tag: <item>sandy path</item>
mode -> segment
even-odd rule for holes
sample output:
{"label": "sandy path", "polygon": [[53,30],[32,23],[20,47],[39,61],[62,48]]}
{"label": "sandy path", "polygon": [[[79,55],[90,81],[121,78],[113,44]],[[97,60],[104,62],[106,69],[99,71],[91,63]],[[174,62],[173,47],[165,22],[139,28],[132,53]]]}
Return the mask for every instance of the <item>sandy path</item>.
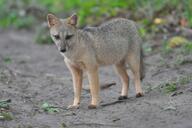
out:
{"label": "sandy path", "polygon": [[[0,127],[7,128],[29,128],[30,126],[33,128],[61,128],[62,123],[65,123],[68,127],[77,128],[113,128],[111,127],[123,128],[192,128],[192,93],[189,88],[192,88],[192,80],[177,90],[183,92],[182,94],[172,97],[168,94],[166,94],[157,89],[152,89],[165,81],[192,74],[192,64],[187,64],[183,65],[176,69],[177,68],[166,67],[166,64],[159,65],[162,59],[162,56],[158,53],[145,57],[146,69],[146,76],[143,82],[143,87],[146,92],[145,96],[136,100],[132,81],[131,79],[129,94],[130,99],[126,101],[126,102],[99,108],[95,110],[89,110],[87,106],[89,102],[89,93],[83,90],[81,108],[73,111],[62,110],[58,113],[50,114],[42,111],[40,107],[44,101],[48,102],[56,106],[65,107],[72,102],[73,94],[71,75],[64,64],[63,59],[59,54],[54,45],[40,45],[36,44],[32,41],[34,36],[33,32],[19,31],[0,31],[0,69],[1,73],[0,86],[0,99],[12,99],[11,110],[14,116],[14,120],[10,121],[0,121]],[[108,67],[100,69],[100,83],[116,81],[117,85],[101,91],[102,104],[117,100],[120,90],[120,83],[118,78],[112,69],[112,67]],[[4,61],[5,58],[10,58],[11,62],[7,64]],[[164,58],[166,62],[170,63],[175,60]],[[87,81],[86,78],[84,84],[87,85]],[[152,91],[146,91],[151,87]]]}

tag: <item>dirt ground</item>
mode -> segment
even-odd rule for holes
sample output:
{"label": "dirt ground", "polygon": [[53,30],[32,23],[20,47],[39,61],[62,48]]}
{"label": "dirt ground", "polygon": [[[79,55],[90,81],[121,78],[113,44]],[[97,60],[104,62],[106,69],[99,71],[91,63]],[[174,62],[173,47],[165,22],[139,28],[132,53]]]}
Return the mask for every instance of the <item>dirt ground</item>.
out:
{"label": "dirt ground", "polygon": [[[33,42],[34,38],[34,32],[20,31],[7,30],[0,32],[0,100],[11,99],[10,110],[13,115],[14,119],[10,121],[6,121],[0,120],[0,128],[64,128],[66,126],[70,128],[143,128],[192,128],[192,63],[187,63],[177,66],[173,66],[175,62],[174,56],[163,55],[159,52],[153,52],[145,56],[146,75],[142,83],[142,86],[145,92],[145,96],[141,98],[135,98],[135,92],[131,73],[129,72],[131,78],[130,82],[129,99],[125,102],[104,106],[100,106],[95,110],[89,110],[87,107],[90,100],[90,94],[84,89],[82,93],[82,100],[80,108],[81,109],[73,110],[60,109],[60,112],[52,113],[47,113],[42,110],[41,105],[46,102],[62,108],[66,108],[72,102],[73,96],[72,82],[70,73],[66,67],[61,56],[54,45],[40,45]],[[115,81],[116,85],[110,87],[100,92],[101,98],[101,104],[104,104],[116,101],[120,93],[121,86],[119,78],[112,69],[112,67],[102,67],[100,70],[100,83],[109,83]],[[162,85],[170,81],[178,81],[184,77],[188,81],[184,84],[178,86],[176,91],[171,93],[165,93]],[[5,62],[5,58],[10,58],[11,63]],[[87,88],[87,80],[85,77],[84,88]],[[192,60],[191,55],[186,56]]]}

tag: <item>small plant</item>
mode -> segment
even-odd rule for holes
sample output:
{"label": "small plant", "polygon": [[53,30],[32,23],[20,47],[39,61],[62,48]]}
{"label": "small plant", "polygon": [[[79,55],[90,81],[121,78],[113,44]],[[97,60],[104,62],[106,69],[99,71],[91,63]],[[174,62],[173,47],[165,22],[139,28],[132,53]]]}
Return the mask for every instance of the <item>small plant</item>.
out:
{"label": "small plant", "polygon": [[11,101],[11,99],[7,99],[9,100],[4,100],[0,101],[0,108],[8,109],[9,108],[9,104]]}
{"label": "small plant", "polygon": [[166,83],[164,89],[166,93],[170,93],[176,91],[177,90],[176,83]]}
{"label": "small plant", "polygon": [[0,120],[9,120],[7,121],[13,120],[13,115],[9,112],[0,112]]}
{"label": "small plant", "polygon": [[59,112],[59,111],[58,107],[56,107],[52,105],[48,104],[50,103],[44,102],[41,107],[43,110],[49,113]]}
{"label": "small plant", "polygon": [[9,100],[4,100],[0,101],[0,120],[12,120],[13,119],[13,115],[9,112],[9,104],[11,101],[11,99],[7,99]]}
{"label": "small plant", "polygon": [[4,57],[3,59],[4,63],[9,64],[13,61],[12,60],[10,57]]}
{"label": "small plant", "polygon": [[185,52],[190,53],[192,53],[192,42],[189,42],[185,44],[183,48],[184,48]]}
{"label": "small plant", "polygon": [[188,75],[183,77],[182,77],[178,79],[178,83],[181,85],[183,85],[187,84],[192,81],[192,75]]}

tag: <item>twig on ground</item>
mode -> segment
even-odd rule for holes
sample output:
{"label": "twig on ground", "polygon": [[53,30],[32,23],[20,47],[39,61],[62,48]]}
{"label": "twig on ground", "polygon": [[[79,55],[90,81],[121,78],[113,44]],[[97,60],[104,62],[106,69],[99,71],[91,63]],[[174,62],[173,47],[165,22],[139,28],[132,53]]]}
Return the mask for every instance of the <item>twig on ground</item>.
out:
{"label": "twig on ground", "polygon": [[117,100],[112,102],[101,104],[102,107],[104,107],[112,105],[119,103],[125,102],[129,99],[124,99],[126,100]]}
{"label": "twig on ground", "polygon": [[102,84],[100,88],[103,89],[109,88],[110,87],[114,85],[116,85],[116,83],[114,82],[110,83],[108,83]]}
{"label": "twig on ground", "polygon": [[[116,83],[114,82],[110,83],[107,83],[101,84],[100,89],[103,90],[108,88],[114,85],[116,85]],[[90,92],[90,89],[88,88],[83,88],[83,90]]]}
{"label": "twig on ground", "polygon": [[73,123],[73,125],[82,125],[95,126],[102,126],[115,127],[122,127],[119,125],[110,124],[104,123],[93,123],[95,122],[91,123],[80,122],[78,123]]}
{"label": "twig on ground", "polygon": [[160,74],[164,72],[166,72],[166,70],[162,70],[160,71],[159,69],[158,71],[152,74],[151,76],[153,77]]}
{"label": "twig on ground", "polygon": [[64,114],[64,116],[75,116],[77,114],[73,112],[69,112],[69,113]]}

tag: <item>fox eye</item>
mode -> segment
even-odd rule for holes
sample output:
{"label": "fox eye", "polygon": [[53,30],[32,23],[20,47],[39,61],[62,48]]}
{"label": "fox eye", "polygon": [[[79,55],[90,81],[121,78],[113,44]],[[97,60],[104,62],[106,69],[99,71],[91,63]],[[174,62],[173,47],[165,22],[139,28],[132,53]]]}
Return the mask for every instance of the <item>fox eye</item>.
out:
{"label": "fox eye", "polygon": [[72,38],[74,36],[72,35],[66,35],[65,39],[68,40]]}
{"label": "fox eye", "polygon": [[53,35],[56,40],[59,40],[60,38],[60,36],[58,35]]}

